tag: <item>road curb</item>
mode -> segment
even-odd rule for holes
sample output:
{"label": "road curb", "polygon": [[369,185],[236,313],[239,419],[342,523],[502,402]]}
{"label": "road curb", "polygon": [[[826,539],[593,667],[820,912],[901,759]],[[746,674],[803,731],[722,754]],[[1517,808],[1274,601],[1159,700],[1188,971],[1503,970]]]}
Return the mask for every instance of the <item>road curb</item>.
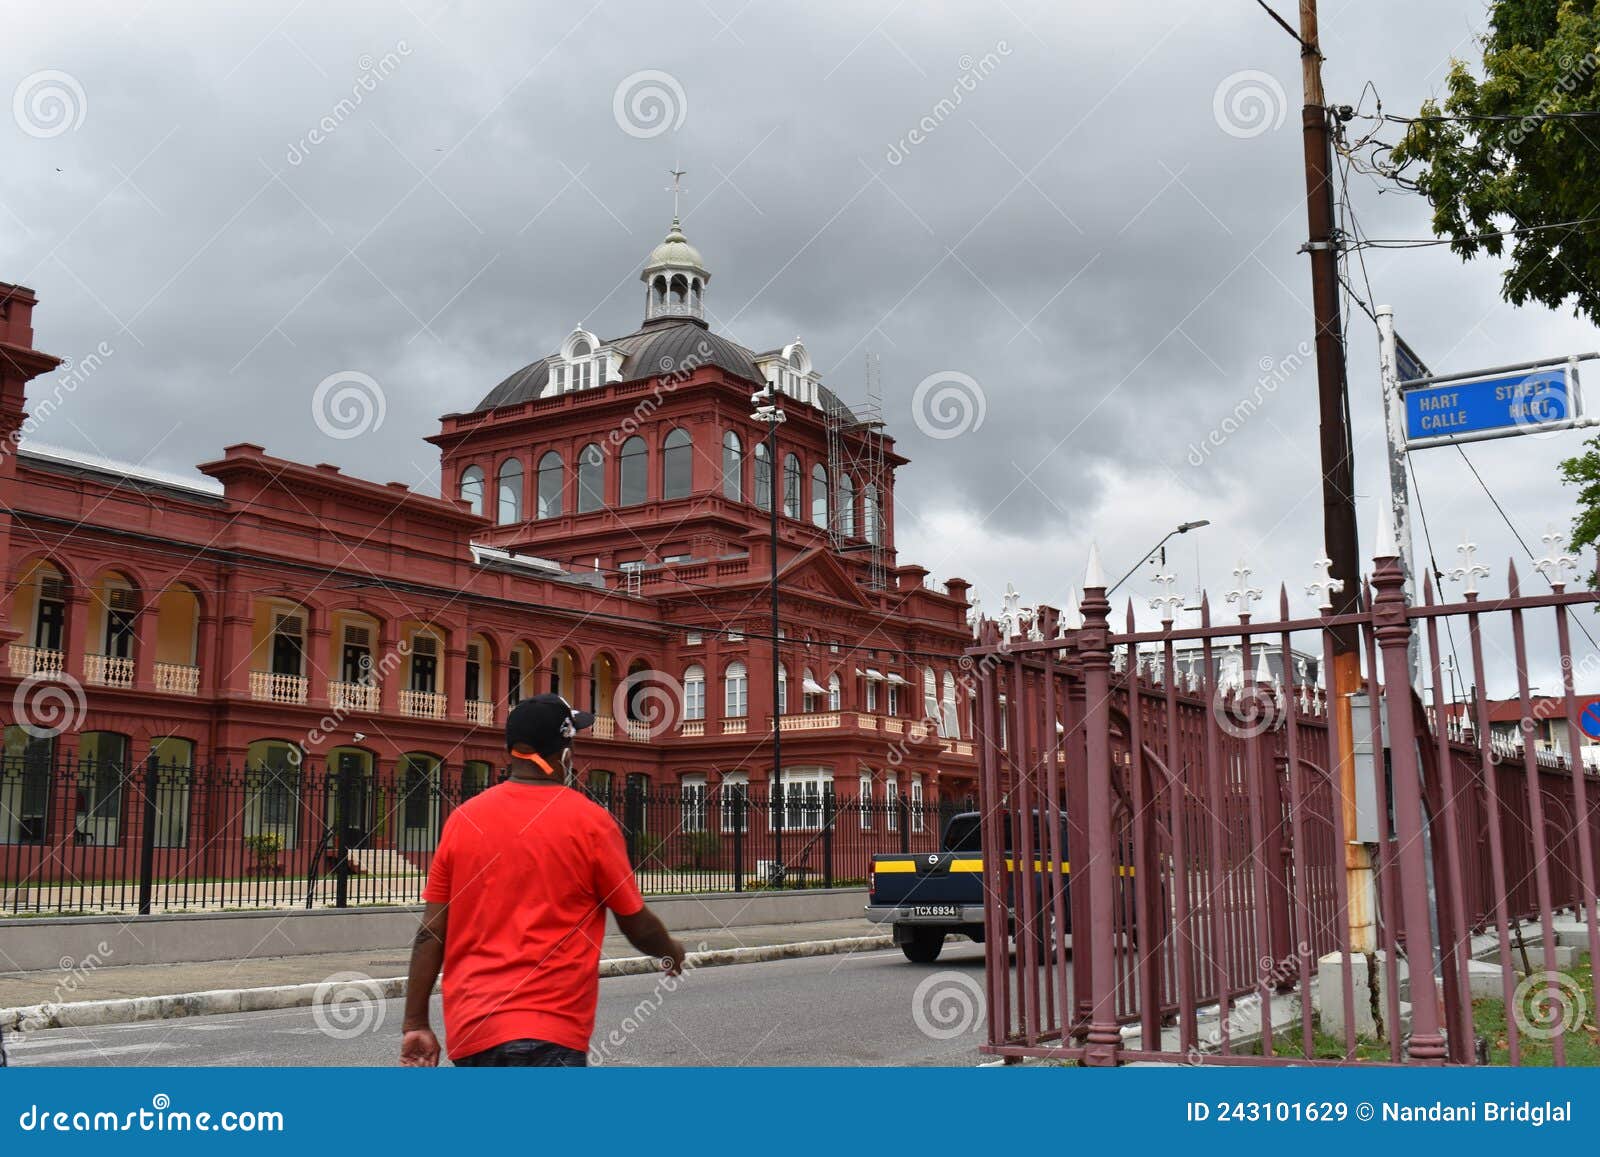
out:
{"label": "road curb", "polygon": [[[16,1033],[58,1028],[79,1028],[309,1006],[337,998],[343,1001],[367,992],[369,999],[391,999],[405,995],[407,977],[369,978],[349,973],[338,973],[322,982],[54,1004],[49,1003],[0,1009],[0,1029]],[[869,951],[892,947],[892,935],[867,936],[760,946],[691,951],[685,965],[693,969]],[[600,978],[653,973],[660,968],[656,960],[647,956],[602,960],[599,967]]]}

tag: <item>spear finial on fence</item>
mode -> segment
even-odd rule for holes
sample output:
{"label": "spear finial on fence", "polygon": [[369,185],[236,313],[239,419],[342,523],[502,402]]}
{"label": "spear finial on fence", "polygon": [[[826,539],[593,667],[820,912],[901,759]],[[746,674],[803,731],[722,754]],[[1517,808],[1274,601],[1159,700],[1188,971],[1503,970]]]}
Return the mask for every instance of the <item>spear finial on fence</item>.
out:
{"label": "spear finial on fence", "polygon": [[1317,576],[1316,580],[1307,585],[1307,594],[1318,599],[1318,610],[1328,611],[1333,609],[1331,594],[1342,592],[1344,585],[1344,580],[1332,577],[1330,572],[1333,565],[1332,559],[1325,554],[1312,563]]}
{"label": "spear finial on fence", "polygon": [[1239,614],[1242,619],[1249,617],[1252,602],[1262,600],[1263,594],[1262,588],[1250,586],[1248,580],[1253,571],[1242,558],[1233,570],[1238,586],[1227,593],[1226,599],[1229,604],[1239,604]]}
{"label": "spear finial on fence", "polygon": [[1063,611],[1060,620],[1061,625],[1057,637],[1064,638],[1068,630],[1080,630],[1083,625],[1083,618],[1079,603],[1079,597],[1076,588],[1069,589],[1067,605]]}
{"label": "spear finial on fence", "polygon": [[1536,561],[1534,566],[1546,579],[1552,587],[1558,590],[1564,588],[1569,570],[1575,578],[1578,572],[1579,558],[1565,552],[1565,536],[1552,526],[1541,537],[1546,547],[1546,556]]}
{"label": "spear finial on fence", "polygon": [[1163,587],[1164,594],[1150,600],[1150,605],[1153,610],[1161,611],[1163,624],[1169,624],[1175,621],[1177,612],[1183,608],[1184,597],[1175,595],[1174,589],[1178,580],[1176,575],[1168,573],[1155,575],[1154,581]]}
{"label": "spear finial on fence", "polygon": [[1105,589],[1106,583],[1099,549],[1097,541],[1091,541],[1083,584],[1086,589],[1094,588]]}
{"label": "spear finial on fence", "polygon": [[1463,559],[1463,564],[1447,572],[1447,577],[1457,581],[1465,581],[1464,594],[1470,596],[1477,595],[1476,578],[1486,577],[1491,573],[1489,568],[1476,562],[1475,557],[1477,546],[1466,535],[1456,549]]}
{"label": "spear finial on fence", "polygon": [[1379,508],[1377,541],[1373,557],[1375,561],[1398,559],[1400,554],[1396,539],[1393,510],[1387,500],[1380,504]]}

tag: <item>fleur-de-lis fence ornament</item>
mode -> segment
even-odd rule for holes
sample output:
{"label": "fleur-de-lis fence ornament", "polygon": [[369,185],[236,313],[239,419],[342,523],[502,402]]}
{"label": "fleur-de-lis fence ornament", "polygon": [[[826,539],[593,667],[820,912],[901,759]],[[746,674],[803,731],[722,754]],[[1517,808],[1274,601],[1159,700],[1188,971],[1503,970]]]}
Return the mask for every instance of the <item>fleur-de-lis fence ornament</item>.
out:
{"label": "fleur-de-lis fence ornament", "polygon": [[1241,559],[1233,571],[1238,587],[1226,593],[1226,601],[1230,604],[1238,604],[1240,618],[1249,617],[1251,604],[1264,598],[1262,588],[1249,586],[1249,578],[1253,570]]}
{"label": "fleur-de-lis fence ornament", "polygon": [[1017,634],[1020,622],[1020,596],[1012,583],[1008,582],[1005,595],[1002,600],[1002,609],[1000,619],[1002,626],[1003,638],[1008,641]]}
{"label": "fleur-de-lis fence ornament", "polygon": [[1164,593],[1150,600],[1151,609],[1161,611],[1163,623],[1170,624],[1176,620],[1177,612],[1181,610],[1184,604],[1184,598],[1175,594],[1174,589],[1178,580],[1176,575],[1168,573],[1155,575],[1154,581],[1163,587]]}
{"label": "fleur-de-lis fence ornament", "polygon": [[1462,565],[1447,572],[1447,576],[1453,580],[1465,582],[1464,594],[1473,595],[1477,594],[1476,578],[1487,577],[1491,572],[1489,568],[1475,561],[1477,545],[1465,537],[1463,542],[1457,546],[1456,550],[1463,560]]}
{"label": "fleur-de-lis fence ornament", "polygon": [[969,609],[967,617],[967,621],[972,630],[974,641],[981,640],[983,618],[980,609],[981,597],[975,594],[969,600]]}
{"label": "fleur-de-lis fence ornament", "polygon": [[1546,555],[1534,563],[1535,570],[1542,574],[1553,588],[1565,587],[1568,571],[1574,578],[1578,574],[1579,558],[1565,552],[1566,539],[1564,535],[1552,526],[1541,538],[1545,544]]}
{"label": "fleur-de-lis fence ornament", "polygon": [[1185,684],[1188,691],[1192,693],[1198,689],[1199,683],[1197,672],[1197,664],[1199,656],[1194,649],[1190,649],[1185,658]]}
{"label": "fleur-de-lis fence ornament", "polygon": [[1021,612],[1024,621],[1027,625],[1026,635],[1030,642],[1044,642],[1044,636],[1041,626],[1041,616],[1038,607],[1026,608]]}
{"label": "fleur-de-lis fence ornament", "polygon": [[1333,609],[1331,594],[1343,592],[1344,580],[1332,577],[1330,572],[1333,565],[1332,559],[1324,555],[1313,562],[1313,567],[1316,573],[1316,580],[1306,586],[1307,595],[1318,598],[1317,608],[1326,611]]}

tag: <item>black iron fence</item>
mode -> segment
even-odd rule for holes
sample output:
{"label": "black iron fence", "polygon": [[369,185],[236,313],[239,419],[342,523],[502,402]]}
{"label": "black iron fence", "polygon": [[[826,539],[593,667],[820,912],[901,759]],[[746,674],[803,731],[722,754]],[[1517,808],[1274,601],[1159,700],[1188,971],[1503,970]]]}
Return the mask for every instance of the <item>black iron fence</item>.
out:
{"label": "black iron fence", "polygon": [[[142,913],[212,908],[340,907],[418,902],[443,825],[456,806],[492,785],[486,769],[413,761],[375,770],[286,763],[202,768],[150,758],[143,762],[23,756],[0,760],[0,911],[8,914],[121,912]],[[577,785],[617,819],[642,892],[657,895],[842,886],[864,882],[874,853],[933,850],[946,821],[965,802],[835,796],[830,783],[808,780],[775,792],[738,783],[660,786],[633,780],[612,789]]]}

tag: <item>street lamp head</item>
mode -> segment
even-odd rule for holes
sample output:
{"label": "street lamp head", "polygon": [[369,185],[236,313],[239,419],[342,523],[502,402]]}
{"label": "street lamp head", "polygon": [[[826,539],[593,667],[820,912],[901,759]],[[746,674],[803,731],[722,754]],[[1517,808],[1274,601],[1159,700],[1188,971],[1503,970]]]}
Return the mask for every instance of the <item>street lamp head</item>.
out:
{"label": "street lamp head", "polygon": [[1210,520],[1206,519],[1200,519],[1179,524],[1177,528],[1178,533],[1186,533],[1191,530],[1196,529],[1210,525]]}

